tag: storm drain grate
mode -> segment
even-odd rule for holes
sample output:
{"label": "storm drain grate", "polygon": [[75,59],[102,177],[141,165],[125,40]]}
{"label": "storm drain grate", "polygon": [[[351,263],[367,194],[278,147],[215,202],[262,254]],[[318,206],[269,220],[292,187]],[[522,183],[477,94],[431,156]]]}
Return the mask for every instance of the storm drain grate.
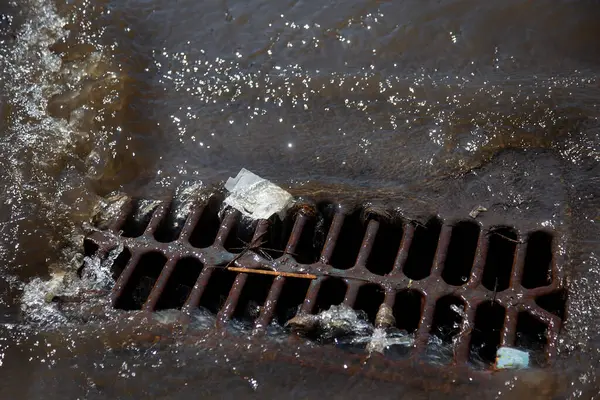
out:
{"label": "storm drain grate", "polygon": [[295,207],[283,221],[276,218],[245,223],[237,211],[230,209],[219,215],[222,200],[214,195],[207,204],[194,208],[178,223],[169,204],[159,204],[144,218],[139,218],[140,203],[133,202],[123,209],[123,214],[107,230],[92,233],[87,239],[102,256],[121,242],[125,249],[114,262],[113,271],[116,282],[111,297],[114,307],[127,310],[181,309],[186,315],[201,306],[217,315],[220,324],[236,318],[254,329],[263,329],[274,321],[283,324],[297,314],[315,314],[339,303],[363,311],[373,323],[383,303],[393,310],[396,327],[414,335],[414,345],[409,349],[412,355],[427,354],[433,341],[452,344],[451,362],[463,363],[476,358],[492,365],[498,346],[515,346],[529,350],[539,365],[547,365],[553,359],[565,309],[565,293],[557,240],[550,231],[538,231],[522,234],[510,227],[483,228],[471,220],[443,222],[435,216],[425,224],[404,220],[395,221],[361,210],[350,212],[331,204]]}

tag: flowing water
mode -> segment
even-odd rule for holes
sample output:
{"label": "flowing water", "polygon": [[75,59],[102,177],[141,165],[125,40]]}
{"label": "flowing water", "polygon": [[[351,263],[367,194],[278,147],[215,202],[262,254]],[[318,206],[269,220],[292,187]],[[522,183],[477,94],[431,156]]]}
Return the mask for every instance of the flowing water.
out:
{"label": "flowing water", "polygon": [[[403,0],[399,1],[127,0],[5,0],[0,5],[0,365],[0,392],[7,398],[171,398],[204,397],[311,398],[326,395],[422,398],[591,398],[599,393],[600,330],[600,199],[600,2],[589,0]],[[564,239],[569,289],[568,315],[555,366],[550,372],[532,371],[494,375],[485,386],[447,384],[448,393],[428,392],[406,383],[392,383],[278,362],[255,364],[256,355],[276,343],[255,345],[251,338],[240,337],[238,342],[205,346],[150,340],[151,335],[170,337],[150,323],[141,337],[133,322],[75,322],[46,304],[44,295],[56,285],[91,288],[109,285],[100,275],[75,282],[71,275],[82,263],[83,228],[100,199],[116,191],[147,198],[166,198],[191,184],[209,192],[244,167],[288,189],[294,195],[350,202],[379,201],[398,207],[409,217],[432,213],[463,217],[480,204],[488,210],[480,217],[486,221],[556,229]]]}

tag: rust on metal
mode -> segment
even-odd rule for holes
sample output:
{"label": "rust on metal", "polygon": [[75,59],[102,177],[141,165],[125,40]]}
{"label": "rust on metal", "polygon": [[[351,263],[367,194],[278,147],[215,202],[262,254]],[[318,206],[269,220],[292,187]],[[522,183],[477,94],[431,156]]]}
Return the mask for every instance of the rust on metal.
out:
{"label": "rust on metal", "polygon": [[[521,232],[511,227],[483,227],[471,220],[443,221],[436,217],[423,224],[408,220],[391,220],[339,207],[296,208],[282,221],[277,218],[244,223],[239,212],[232,209],[220,210],[219,198],[213,198],[207,204],[192,208],[181,228],[170,242],[156,240],[156,232],[167,217],[171,206],[167,203],[157,206],[143,226],[130,226],[134,204],[129,204],[107,230],[94,232],[88,237],[100,257],[122,244],[128,256],[124,264],[116,268],[118,276],[111,294],[112,305],[117,308],[151,311],[166,308],[178,308],[187,316],[200,306],[215,312],[221,324],[236,318],[249,318],[255,330],[261,330],[276,320],[282,325],[298,313],[315,314],[337,304],[365,310],[375,324],[381,310],[388,312],[387,321],[394,321],[396,327],[414,335],[413,356],[425,355],[434,337],[453,346],[452,363],[464,364],[477,357],[492,365],[498,346],[514,346],[537,352],[541,365],[548,365],[554,359],[560,330],[564,319],[565,299],[564,278],[558,238],[550,231]],[[257,310],[248,317],[245,306],[258,304]]]}

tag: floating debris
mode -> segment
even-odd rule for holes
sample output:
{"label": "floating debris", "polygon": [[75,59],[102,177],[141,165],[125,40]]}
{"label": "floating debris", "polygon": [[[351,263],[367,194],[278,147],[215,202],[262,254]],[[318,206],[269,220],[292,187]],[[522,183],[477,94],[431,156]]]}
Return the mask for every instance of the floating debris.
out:
{"label": "floating debris", "polygon": [[286,211],[292,201],[292,196],[286,191],[269,181],[264,179],[245,169],[241,169],[235,178],[229,178],[224,187],[231,193],[225,200],[225,204],[230,206],[238,210],[245,216],[254,219],[268,219],[274,214],[280,214]]}
{"label": "floating debris", "polygon": [[496,365],[495,365],[497,369],[521,369],[529,367],[529,353],[525,351],[520,350],[508,347],[500,347],[497,352],[496,361]]}
{"label": "floating debris", "polygon": [[470,217],[474,219],[477,218],[480,213],[488,211],[488,209],[480,205],[479,205],[473,209],[469,214]]}

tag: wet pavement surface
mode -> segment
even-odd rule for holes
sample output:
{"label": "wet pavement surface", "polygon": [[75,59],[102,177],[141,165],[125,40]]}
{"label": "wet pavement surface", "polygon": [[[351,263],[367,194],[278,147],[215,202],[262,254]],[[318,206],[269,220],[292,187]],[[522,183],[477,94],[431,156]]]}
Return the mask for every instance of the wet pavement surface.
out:
{"label": "wet pavement surface", "polygon": [[[28,0],[0,3],[0,324],[0,390],[14,398],[186,398],[191,395],[220,398],[247,397],[314,398],[318,396],[436,398],[592,398],[598,395],[600,268],[600,160],[599,3],[595,1],[518,1],[488,2],[460,0],[426,1],[309,1]],[[551,368],[489,374],[476,383],[438,375],[423,384],[419,367],[407,368],[400,378],[385,379],[383,372],[368,373],[366,367],[344,372],[347,355],[311,356],[314,344],[300,343],[282,348],[277,337],[253,337],[238,333],[223,338],[209,328],[189,336],[114,310],[101,317],[77,318],[87,310],[68,313],[45,300],[59,286],[78,292],[112,286],[109,278],[80,279],[76,273],[83,263],[83,226],[90,222],[99,201],[116,191],[140,198],[167,199],[187,187],[205,195],[215,190],[244,167],[301,197],[352,205],[368,202],[393,208],[407,218],[419,220],[435,214],[444,219],[467,218],[473,209],[485,208],[475,219],[485,226],[516,226],[523,230],[552,229],[560,239],[568,292],[566,322],[560,334],[555,362]]]}

